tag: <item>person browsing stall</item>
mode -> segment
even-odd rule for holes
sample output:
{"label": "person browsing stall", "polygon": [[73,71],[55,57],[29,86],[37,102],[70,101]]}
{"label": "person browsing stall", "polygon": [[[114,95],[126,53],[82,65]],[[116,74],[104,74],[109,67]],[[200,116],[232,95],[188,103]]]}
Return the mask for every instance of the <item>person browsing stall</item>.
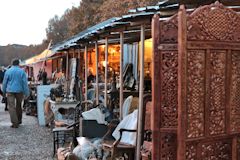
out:
{"label": "person browsing stall", "polygon": [[3,93],[7,95],[8,105],[9,112],[12,125],[10,126],[13,128],[18,128],[19,124],[23,123],[22,122],[22,108],[21,103],[22,105],[23,96],[25,95],[26,97],[29,96],[29,91],[26,73],[19,67],[19,63],[20,63],[18,59],[16,59],[12,61],[12,67],[6,71],[3,81]]}

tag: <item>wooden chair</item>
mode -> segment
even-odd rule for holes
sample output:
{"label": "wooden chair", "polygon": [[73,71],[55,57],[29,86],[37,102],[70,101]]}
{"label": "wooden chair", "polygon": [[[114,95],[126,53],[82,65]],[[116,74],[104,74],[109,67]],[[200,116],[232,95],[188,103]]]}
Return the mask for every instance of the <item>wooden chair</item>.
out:
{"label": "wooden chair", "polygon": [[[110,154],[110,159],[113,160],[117,157],[120,156],[124,156],[122,155],[127,154],[129,160],[134,160],[135,152],[135,145],[125,144],[127,143],[122,143],[121,140],[123,132],[136,132],[136,130],[131,130],[122,128],[122,129],[119,130],[120,134],[120,138],[114,141],[109,140],[105,140],[102,145],[103,147],[103,151],[105,152],[109,152]],[[147,94],[145,95],[144,96],[144,102],[143,116],[143,122],[145,122],[145,118],[146,104],[148,101],[151,101],[151,94]],[[144,132],[144,124],[146,123],[142,123],[143,126],[141,127],[143,128],[142,132]],[[144,134],[141,135],[143,135],[142,139],[144,139]]]}

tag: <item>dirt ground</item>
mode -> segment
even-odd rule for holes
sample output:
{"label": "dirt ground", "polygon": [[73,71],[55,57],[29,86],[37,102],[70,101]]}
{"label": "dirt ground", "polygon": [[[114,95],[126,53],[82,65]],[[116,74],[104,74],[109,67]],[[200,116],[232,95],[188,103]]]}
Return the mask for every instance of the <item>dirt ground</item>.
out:
{"label": "dirt ground", "polygon": [[45,127],[41,127],[38,125],[37,118],[32,116],[27,116],[23,112],[23,121],[19,128],[10,128],[11,123],[10,122],[9,112],[4,111],[4,105],[0,102],[0,160],[52,160],[53,147],[52,140],[52,136],[51,129]]}

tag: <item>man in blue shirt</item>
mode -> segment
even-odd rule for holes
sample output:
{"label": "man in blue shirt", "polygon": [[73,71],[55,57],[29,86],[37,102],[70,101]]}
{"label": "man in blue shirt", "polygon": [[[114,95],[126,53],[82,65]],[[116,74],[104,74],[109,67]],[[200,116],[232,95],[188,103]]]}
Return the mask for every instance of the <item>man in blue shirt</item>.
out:
{"label": "man in blue shirt", "polygon": [[20,60],[16,59],[12,61],[12,67],[6,71],[3,82],[3,93],[7,95],[8,107],[12,124],[11,128],[18,128],[19,124],[23,123],[22,122],[22,106],[21,106],[23,98],[23,95],[28,96],[29,96],[29,90],[28,86],[26,73],[19,67],[19,61]]}

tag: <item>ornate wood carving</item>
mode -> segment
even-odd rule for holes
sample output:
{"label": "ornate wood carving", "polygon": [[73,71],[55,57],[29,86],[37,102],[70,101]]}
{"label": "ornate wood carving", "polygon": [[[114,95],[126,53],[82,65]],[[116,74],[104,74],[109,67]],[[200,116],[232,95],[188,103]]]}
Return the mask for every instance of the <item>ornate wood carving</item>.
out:
{"label": "ornate wood carving", "polygon": [[166,133],[164,134],[162,134],[161,141],[160,140],[161,144],[161,160],[176,160],[176,155],[177,145],[176,147],[177,139],[176,134]]}
{"label": "ornate wood carving", "polygon": [[160,43],[160,36],[159,38],[160,32],[160,28],[159,15],[155,14],[153,18],[152,23],[152,28],[153,48],[153,52],[152,56],[153,64],[153,69],[152,88],[152,101],[153,105],[151,113],[152,113],[151,121],[152,123],[152,145],[153,143],[152,152],[152,159],[160,159],[161,155],[161,151],[160,150],[161,146],[160,141],[161,134],[160,129],[161,128],[160,124],[161,118],[160,120],[161,114],[161,103],[159,100],[161,96],[161,78],[160,80],[161,75],[160,71],[161,65],[161,57],[159,49],[158,51],[158,46]]}
{"label": "ornate wood carving", "polygon": [[230,9],[225,8],[222,4],[218,3],[216,3],[211,5],[205,6],[195,10],[188,18],[188,25],[187,23],[188,32],[187,37],[188,35],[188,40],[205,40],[212,41],[216,40],[225,41],[235,41],[240,42],[240,18],[238,14],[237,16],[237,13]]}
{"label": "ornate wood carving", "polygon": [[174,16],[169,19],[170,20],[164,21],[165,22],[161,23],[160,28],[162,28],[161,37],[161,42],[164,43],[177,43],[178,27],[177,15]]}
{"label": "ornate wood carving", "polygon": [[232,156],[231,147],[232,144],[228,141],[226,141],[222,140],[222,141],[213,142],[205,143],[201,145],[201,160],[231,160]]}
{"label": "ornate wood carving", "polygon": [[178,80],[177,75],[178,69],[177,71],[178,63],[177,61],[178,55],[176,51],[169,52],[171,51],[165,51],[163,52],[162,53],[162,64],[161,68],[162,82],[161,87],[162,85],[161,100],[161,126],[162,128],[167,127],[165,128],[172,127],[176,127],[177,125],[177,104],[178,106],[177,99],[177,84]]}
{"label": "ornate wood carving", "polygon": [[240,158],[240,137],[237,137],[237,160],[239,160]]}
{"label": "ornate wood carving", "polygon": [[195,138],[204,136],[204,115],[205,85],[205,51],[203,50],[190,50],[189,52],[188,50],[187,71],[187,101],[187,125],[188,123],[187,130],[187,138]]}
{"label": "ornate wood carving", "polygon": [[225,115],[225,111],[226,103],[225,105],[226,97],[225,87],[226,73],[226,51],[216,50],[215,51],[211,51],[210,56],[210,64],[209,68],[210,72],[209,82],[210,80],[209,103],[209,107],[208,105],[209,111],[209,129],[210,135],[222,134],[225,133]]}
{"label": "ornate wood carving", "polygon": [[234,51],[232,54],[232,64],[231,62],[232,70],[232,75],[231,95],[231,102],[230,119],[231,131],[234,132],[240,132],[240,51]]}
{"label": "ornate wood carving", "polygon": [[158,43],[153,47],[158,50],[157,60],[154,61],[160,69],[155,68],[154,86],[158,85],[159,92],[154,93],[155,101],[155,107],[158,118],[156,122],[159,126],[159,130],[155,130],[156,138],[153,148],[157,146],[158,153],[157,159],[166,160],[240,160],[240,59],[240,15],[233,11],[224,7],[217,2],[216,4],[201,7],[187,15],[183,6],[178,14],[165,21],[159,21],[160,25],[158,25],[159,35]]}
{"label": "ornate wood carving", "polygon": [[186,150],[186,160],[196,160],[197,158],[197,145],[193,144],[191,144],[191,143],[187,145]]}

